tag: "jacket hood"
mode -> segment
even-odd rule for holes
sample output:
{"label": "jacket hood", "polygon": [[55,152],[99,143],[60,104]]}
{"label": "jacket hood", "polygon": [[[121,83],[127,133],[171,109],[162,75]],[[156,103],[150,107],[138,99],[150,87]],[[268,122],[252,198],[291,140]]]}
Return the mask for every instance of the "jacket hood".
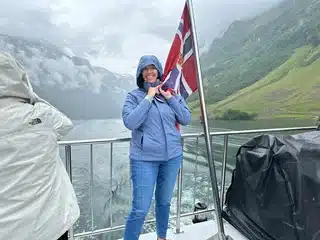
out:
{"label": "jacket hood", "polygon": [[9,54],[5,52],[0,52],[0,98],[6,98],[8,97],[19,98],[27,100],[31,103],[35,100],[36,96],[33,91],[33,89],[27,75],[22,66],[16,59]]}
{"label": "jacket hood", "polygon": [[154,65],[158,72],[158,77],[161,81],[163,73],[163,69],[161,64],[159,60],[156,56],[152,55],[145,55],[140,58],[140,59],[136,74],[137,85],[139,88],[143,88],[143,83],[144,81],[141,74],[143,69],[147,66],[150,65]]}

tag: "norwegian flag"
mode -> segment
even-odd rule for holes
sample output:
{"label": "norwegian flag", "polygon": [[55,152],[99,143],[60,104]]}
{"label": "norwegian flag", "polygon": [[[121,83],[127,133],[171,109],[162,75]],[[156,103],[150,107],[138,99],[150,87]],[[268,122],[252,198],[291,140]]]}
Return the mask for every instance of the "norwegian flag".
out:
{"label": "norwegian flag", "polygon": [[183,11],[178,29],[176,33],[170,50],[166,62],[163,77],[163,89],[170,89],[184,97],[185,99],[197,90],[197,63],[194,52],[193,39],[191,28],[191,22],[189,9],[187,3],[186,3]]}

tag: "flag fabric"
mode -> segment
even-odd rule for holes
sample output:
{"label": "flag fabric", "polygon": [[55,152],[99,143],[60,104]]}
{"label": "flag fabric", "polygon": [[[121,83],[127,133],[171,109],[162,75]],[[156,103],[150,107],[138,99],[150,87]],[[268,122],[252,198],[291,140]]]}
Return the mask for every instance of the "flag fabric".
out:
{"label": "flag fabric", "polygon": [[164,90],[168,89],[172,90],[176,93],[181,95],[185,99],[197,90],[197,61],[194,52],[194,46],[193,37],[191,29],[191,21],[189,8],[186,2],[181,18],[178,29],[176,33],[170,50],[167,58],[164,70],[163,79],[163,88]]}

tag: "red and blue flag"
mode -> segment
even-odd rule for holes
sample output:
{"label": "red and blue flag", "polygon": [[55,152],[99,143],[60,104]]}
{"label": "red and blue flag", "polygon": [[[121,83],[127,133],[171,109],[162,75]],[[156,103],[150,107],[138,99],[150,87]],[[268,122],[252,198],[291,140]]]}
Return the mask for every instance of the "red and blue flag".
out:
{"label": "red and blue flag", "polygon": [[186,3],[181,17],[178,29],[176,33],[170,50],[167,58],[164,70],[163,79],[163,89],[170,89],[184,97],[185,99],[197,90],[197,63],[196,58],[194,52],[194,44],[193,37],[191,29],[191,21],[189,9],[187,3]]}

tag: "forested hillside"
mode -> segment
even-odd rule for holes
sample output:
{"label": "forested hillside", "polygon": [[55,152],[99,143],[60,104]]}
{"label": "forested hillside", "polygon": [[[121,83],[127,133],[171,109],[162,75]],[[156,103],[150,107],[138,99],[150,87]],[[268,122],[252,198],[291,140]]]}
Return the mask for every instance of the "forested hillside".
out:
{"label": "forested hillside", "polygon": [[[206,99],[209,106],[209,115],[217,117],[229,117],[225,113],[238,114],[229,110],[243,111],[247,112],[249,117],[294,117],[309,118],[320,114],[319,98],[320,92],[319,72],[320,68],[319,61],[320,55],[319,51],[320,37],[320,0],[285,0],[277,6],[252,19],[234,22],[221,38],[214,40],[209,51],[201,57],[203,71],[206,87]],[[195,94],[189,101],[194,113],[198,112],[198,102]]]}

